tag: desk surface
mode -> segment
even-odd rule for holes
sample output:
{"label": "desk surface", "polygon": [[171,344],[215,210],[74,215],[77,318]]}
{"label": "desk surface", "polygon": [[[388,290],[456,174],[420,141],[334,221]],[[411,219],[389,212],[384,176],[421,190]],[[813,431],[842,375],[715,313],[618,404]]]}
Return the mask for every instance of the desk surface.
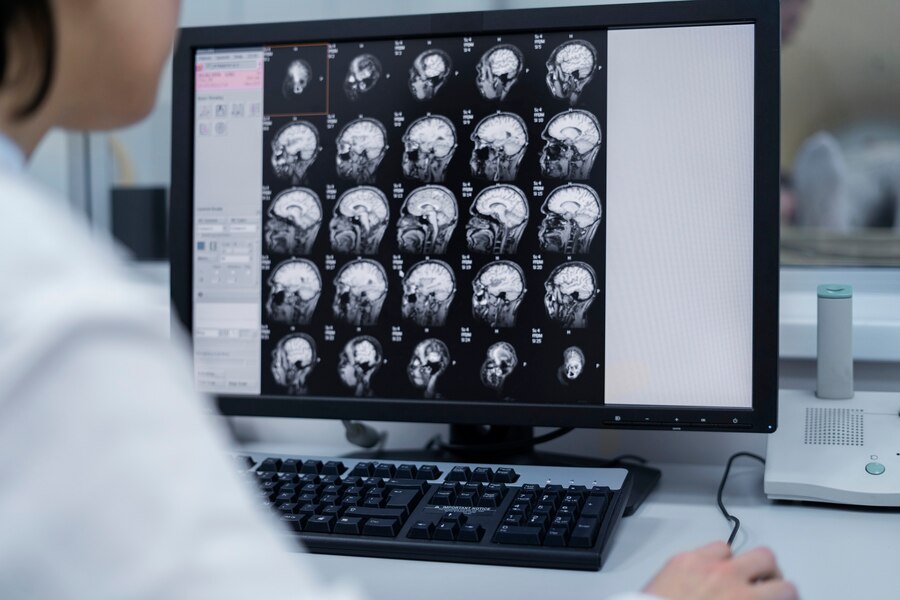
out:
{"label": "desk surface", "polygon": [[[731,529],[716,507],[715,492],[722,473],[722,466],[661,465],[663,476],[659,487],[634,516],[624,519],[613,538],[608,562],[599,573],[320,555],[303,556],[322,577],[331,580],[351,578],[373,599],[421,600],[425,588],[429,599],[490,598],[532,598],[549,593],[555,598],[572,597],[576,593],[601,599],[615,593],[638,590],[673,554],[718,539],[726,539]],[[771,503],[763,494],[763,468],[756,461],[737,462],[732,470],[725,496],[725,506],[743,522],[734,544],[737,553],[762,545],[773,548],[785,575],[797,585],[803,599],[833,599],[900,600],[900,510],[853,509],[795,503]],[[255,452],[298,453],[298,449],[256,444],[246,448]]]}

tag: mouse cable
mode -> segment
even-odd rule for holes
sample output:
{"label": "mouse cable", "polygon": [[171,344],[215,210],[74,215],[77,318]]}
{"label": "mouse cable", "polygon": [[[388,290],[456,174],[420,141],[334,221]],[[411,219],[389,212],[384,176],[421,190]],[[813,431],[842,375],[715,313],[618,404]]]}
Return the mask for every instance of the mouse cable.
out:
{"label": "mouse cable", "polygon": [[740,527],[740,520],[728,512],[723,502],[723,492],[730,470],[735,459],[742,457],[752,458],[760,462],[765,465],[765,459],[758,455],[748,452],[739,452],[734,454],[728,459],[725,470],[719,485],[717,493],[717,503],[721,512],[726,519],[733,524],[732,530],[727,542],[730,548]]}

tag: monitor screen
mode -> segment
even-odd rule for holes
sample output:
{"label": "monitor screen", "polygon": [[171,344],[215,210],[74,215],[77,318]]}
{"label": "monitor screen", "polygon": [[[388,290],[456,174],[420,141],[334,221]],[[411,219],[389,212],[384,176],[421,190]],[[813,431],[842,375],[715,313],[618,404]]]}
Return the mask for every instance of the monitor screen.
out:
{"label": "monitor screen", "polygon": [[[764,168],[777,181],[777,159],[760,164],[759,21],[735,19],[666,21],[660,12],[632,6],[633,25],[604,23],[603,10],[480,13],[482,29],[440,28],[393,27],[404,35],[378,35],[388,22],[304,29],[293,38],[283,24],[267,38],[267,26],[231,28],[226,36],[207,35],[179,55],[191,60],[190,115],[192,147],[186,156],[190,198],[190,253],[173,260],[190,261],[190,318],[196,387],[265,415],[271,402],[316,416],[382,415],[386,418],[452,420],[455,413],[491,407],[492,422],[544,424],[533,416],[596,415],[577,424],[653,424],[738,425],[764,429],[774,424],[772,374],[761,373],[761,347],[771,348],[778,317],[760,319],[760,307],[777,300],[777,265],[760,246],[777,243],[777,215],[770,219]],[[568,21],[546,25],[539,12],[568,13]]]}

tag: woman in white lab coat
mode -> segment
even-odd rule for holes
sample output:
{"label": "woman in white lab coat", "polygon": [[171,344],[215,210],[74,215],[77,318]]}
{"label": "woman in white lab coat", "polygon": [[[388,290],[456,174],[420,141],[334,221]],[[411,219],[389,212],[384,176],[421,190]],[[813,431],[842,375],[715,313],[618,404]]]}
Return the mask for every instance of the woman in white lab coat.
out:
{"label": "woman in white lab coat", "polygon": [[[289,554],[270,519],[257,508],[225,458],[226,437],[208,414],[212,408],[193,393],[188,358],[148,321],[151,308],[109,248],[92,238],[84,222],[23,173],[24,162],[50,128],[97,129],[120,127],[141,119],[152,107],[160,72],[172,45],[178,14],[178,0],[4,0],[0,8],[0,265],[0,563],[0,598],[261,598],[274,597],[351,598],[353,591],[319,588],[297,554]],[[756,551],[733,560],[726,545],[717,543],[676,559],[646,589],[665,599],[739,597],[738,592],[753,592],[753,598],[792,598],[792,586],[782,581],[770,552]]]}

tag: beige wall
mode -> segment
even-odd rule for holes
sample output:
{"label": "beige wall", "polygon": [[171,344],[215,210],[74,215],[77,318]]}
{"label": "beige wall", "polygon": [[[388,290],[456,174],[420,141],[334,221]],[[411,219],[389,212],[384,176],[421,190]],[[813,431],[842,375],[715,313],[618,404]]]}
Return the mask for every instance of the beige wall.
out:
{"label": "beige wall", "polygon": [[782,69],[782,164],[789,167],[801,143],[813,133],[824,128],[833,128],[868,117],[890,118],[900,123],[900,0],[810,0],[804,19],[795,37],[783,50]]}

